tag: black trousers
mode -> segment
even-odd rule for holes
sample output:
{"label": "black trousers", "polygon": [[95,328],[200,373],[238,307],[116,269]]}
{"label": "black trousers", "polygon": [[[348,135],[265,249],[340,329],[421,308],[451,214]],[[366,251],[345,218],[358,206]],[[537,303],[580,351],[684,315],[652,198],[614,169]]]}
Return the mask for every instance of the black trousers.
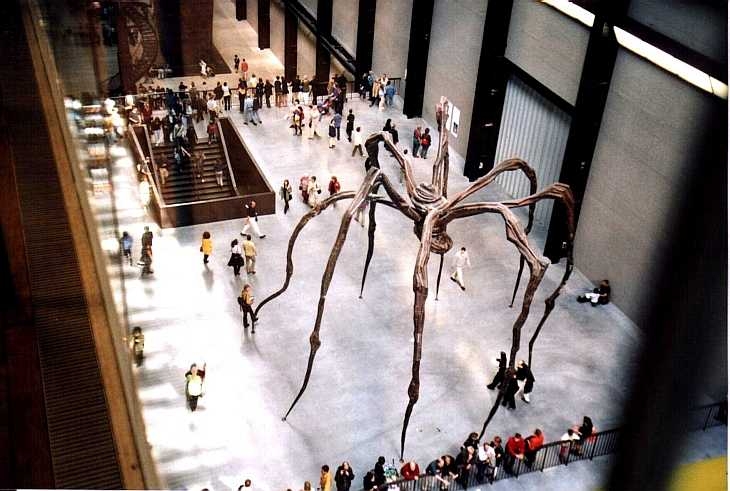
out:
{"label": "black trousers", "polygon": [[248,318],[249,316],[252,324],[254,324],[255,321],[254,312],[251,306],[249,305],[244,305],[243,310],[243,321],[244,327],[249,327]]}
{"label": "black trousers", "polygon": [[231,96],[229,95],[223,97],[224,107],[225,110],[230,110],[231,108]]}

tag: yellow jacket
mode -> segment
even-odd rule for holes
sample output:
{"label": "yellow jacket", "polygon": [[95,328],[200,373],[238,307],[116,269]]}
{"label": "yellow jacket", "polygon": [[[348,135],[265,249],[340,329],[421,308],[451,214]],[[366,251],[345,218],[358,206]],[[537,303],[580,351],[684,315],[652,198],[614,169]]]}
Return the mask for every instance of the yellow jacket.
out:
{"label": "yellow jacket", "polygon": [[207,255],[211,255],[212,253],[213,246],[212,245],[212,240],[210,239],[202,239],[201,248],[202,252]]}
{"label": "yellow jacket", "polygon": [[245,256],[256,256],[256,248],[254,243],[252,242],[254,241],[244,240],[242,244]]}

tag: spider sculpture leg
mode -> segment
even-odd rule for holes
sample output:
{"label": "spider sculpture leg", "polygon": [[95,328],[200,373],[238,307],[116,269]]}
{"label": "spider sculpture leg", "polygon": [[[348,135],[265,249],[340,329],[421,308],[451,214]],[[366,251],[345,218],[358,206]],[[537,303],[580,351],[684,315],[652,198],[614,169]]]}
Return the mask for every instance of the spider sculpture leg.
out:
{"label": "spider sculpture leg", "polygon": [[302,386],[291,406],[282,420],[285,421],[303,394],[307,387],[316,353],[321,344],[319,333],[327,294],[339,255],[343,246],[352,220],[358,207],[366,200],[374,185],[380,172],[378,168],[371,168],[357,193],[342,217],[341,224],[322,279],[317,314],[314,328],[310,336],[310,354],[306,371]]}
{"label": "spider sculpture leg", "polygon": [[368,231],[368,247],[361,284],[361,288],[359,298],[362,299],[363,295],[364,286],[369,266],[372,258],[374,246],[374,235],[376,227],[375,212],[376,202],[370,200]]}
{"label": "spider sculpture leg", "polygon": [[539,193],[517,200],[504,203],[510,207],[516,207],[529,205],[543,199],[552,199],[564,206],[566,213],[566,223],[568,240],[566,242],[566,265],[564,273],[559,284],[549,297],[546,298],[544,312],[529,343],[529,352],[528,365],[532,368],[532,356],[534,344],[538,337],[545,322],[554,308],[556,300],[572,273],[573,269],[573,246],[575,230],[574,217],[574,198],[570,189],[567,185],[560,183],[555,183]]}
{"label": "spider sculpture leg", "polygon": [[283,293],[288,288],[294,269],[292,257],[293,249],[297,239],[304,226],[313,218],[318,215],[328,207],[337,201],[352,198],[356,195],[354,191],[344,191],[335,194],[323,200],[320,204],[303,215],[299,222],[295,227],[289,240],[286,259],[287,259],[286,274],[285,280],[283,286],[278,290],[260,302],[254,313],[254,317],[258,317],[259,312],[263,306]]}
{"label": "spider sculpture leg", "polygon": [[422,337],[425,314],[425,303],[428,293],[428,274],[427,269],[430,252],[431,240],[435,216],[430,214],[424,220],[421,236],[421,242],[416,261],[413,279],[413,288],[415,296],[414,307],[414,345],[412,365],[412,374],[408,389],[409,401],[405,413],[401,437],[401,460],[403,459],[405,440],[408,425],[413,408],[419,397],[420,383],[420,365],[422,350]]}
{"label": "spider sculpture leg", "polygon": [[438,301],[438,296],[440,285],[441,278],[444,259],[444,254],[440,254],[439,270],[438,271],[436,287],[436,291],[435,300]]}

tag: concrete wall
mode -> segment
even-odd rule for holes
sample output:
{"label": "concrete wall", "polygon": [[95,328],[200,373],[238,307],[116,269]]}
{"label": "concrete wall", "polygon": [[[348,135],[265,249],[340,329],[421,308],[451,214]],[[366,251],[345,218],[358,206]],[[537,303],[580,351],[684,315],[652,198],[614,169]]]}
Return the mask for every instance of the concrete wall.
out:
{"label": "concrete wall", "polygon": [[285,13],[283,5],[278,2],[280,1],[271,1],[270,12],[270,19],[271,27],[270,32],[271,50],[283,65],[284,62],[285,42]]}
{"label": "concrete wall", "polygon": [[359,0],[335,0],[333,4],[332,33],[334,38],[352,55],[356,56],[358,14]]}
{"label": "concrete wall", "polygon": [[[318,0],[301,0],[301,4],[316,18],[317,14],[317,8]],[[337,1],[341,1],[339,0],[335,0],[335,4]]]}
{"label": "concrete wall", "polygon": [[297,73],[302,79],[306,76],[311,80],[314,76],[316,72],[316,45],[313,35],[304,27],[300,23],[297,44]]}
{"label": "concrete wall", "polygon": [[247,0],[247,16],[246,20],[258,35],[258,0]]}
{"label": "concrete wall", "polygon": [[543,84],[571,104],[575,104],[589,36],[588,28],[547,5],[535,1],[522,0],[514,2],[506,52],[506,57]]}
{"label": "concrete wall", "polygon": [[666,288],[656,284],[656,266],[665,255],[671,226],[668,220],[683,193],[686,174],[686,162],[703,129],[695,123],[703,120],[711,105],[720,101],[627,51],[620,50],[617,60],[583,204],[576,239],[575,264],[590,280],[611,279],[614,302],[631,318],[637,321],[643,313],[641,304],[648,290]]}
{"label": "concrete wall", "polygon": [[466,154],[479,61],[487,4],[484,0],[469,0],[465,1],[437,0],[434,7],[425,90],[423,116],[431,125],[435,126],[435,107],[441,96],[446,96],[461,111],[459,137],[450,136],[450,143],[461,156]]}
{"label": "concrete wall", "polygon": [[408,51],[413,0],[399,0],[397,1],[379,1],[376,6],[375,29],[373,48],[373,71],[377,74],[385,73],[392,77],[404,77],[407,64]]}

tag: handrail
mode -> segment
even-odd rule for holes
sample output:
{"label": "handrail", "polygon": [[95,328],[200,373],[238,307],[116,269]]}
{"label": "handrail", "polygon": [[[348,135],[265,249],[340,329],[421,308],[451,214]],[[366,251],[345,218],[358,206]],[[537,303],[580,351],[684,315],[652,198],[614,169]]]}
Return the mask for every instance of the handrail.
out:
{"label": "handrail", "polygon": [[240,196],[232,169],[229,156],[225,139],[222,128],[220,124],[220,117],[216,121],[220,137],[220,141],[223,148],[231,180],[232,185],[236,196]]}
{"label": "handrail", "polygon": [[236,125],[232,123],[229,118],[229,123],[241,144],[242,144],[248,154],[251,158],[251,160],[259,175],[263,180],[267,187],[271,192],[275,192],[273,188],[265,175],[259,166],[257,161],[254,157],[254,155],[239,131]]}
{"label": "handrail", "polygon": [[[237,195],[239,196],[230,196],[218,198],[214,198],[201,200],[191,201],[180,203],[176,203],[164,206],[165,209],[174,208],[176,207],[194,205],[208,203],[213,203],[228,200],[243,199],[243,196]],[[267,193],[256,193],[251,196],[254,196]]]}
{"label": "handrail", "polygon": [[150,162],[155,178],[155,183],[157,186],[161,186],[160,181],[159,169],[155,161],[151,146],[151,140],[150,135],[148,129],[146,125],[142,125],[144,133],[147,141],[150,158]]}

